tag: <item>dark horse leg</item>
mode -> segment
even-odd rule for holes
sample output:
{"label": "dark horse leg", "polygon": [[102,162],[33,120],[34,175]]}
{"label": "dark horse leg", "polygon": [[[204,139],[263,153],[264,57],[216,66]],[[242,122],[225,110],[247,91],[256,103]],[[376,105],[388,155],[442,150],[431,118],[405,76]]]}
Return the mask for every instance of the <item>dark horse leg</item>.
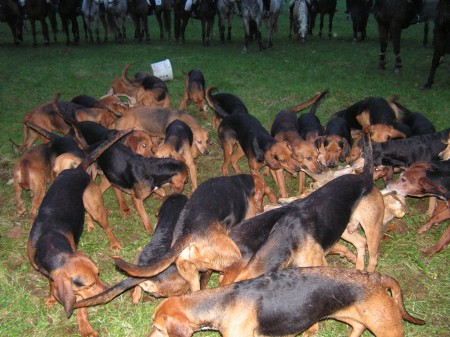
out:
{"label": "dark horse leg", "polygon": [[401,70],[402,66],[402,61],[400,55],[400,43],[401,33],[402,29],[400,25],[396,24],[391,24],[390,30],[390,34],[392,41],[393,45],[393,49],[395,57],[395,63],[394,72],[398,74]]}
{"label": "dark horse leg", "polygon": [[328,29],[329,27],[328,36],[330,40],[332,37],[332,30],[334,14],[334,11],[331,11],[329,14],[329,25]]}
{"label": "dark horse leg", "polygon": [[385,26],[381,24],[378,24],[379,35],[380,43],[380,53],[378,69],[385,70],[386,62],[386,53],[388,37],[388,31],[389,33],[388,27]]}

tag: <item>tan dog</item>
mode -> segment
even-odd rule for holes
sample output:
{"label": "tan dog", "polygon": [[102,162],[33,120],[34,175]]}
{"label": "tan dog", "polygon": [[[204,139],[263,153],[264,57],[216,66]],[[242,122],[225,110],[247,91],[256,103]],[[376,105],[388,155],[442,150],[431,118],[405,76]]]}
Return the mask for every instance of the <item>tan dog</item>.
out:
{"label": "tan dog", "polygon": [[[326,92],[317,94],[307,101],[279,112],[276,116],[271,127],[271,134],[278,142],[287,141],[293,153],[293,158],[299,163],[302,170],[299,174],[299,182],[298,195],[302,194],[305,180],[305,171],[317,174],[322,173],[322,167],[318,160],[319,153],[315,145],[311,142],[305,140],[300,136],[296,113],[323,98]],[[286,198],[287,196],[283,174],[276,175],[279,180],[277,184],[280,188],[282,198]]]}
{"label": "tan dog", "polygon": [[201,154],[205,155],[209,153],[208,149],[210,144],[209,136],[209,132],[204,128],[200,124],[194,117],[180,110],[168,108],[162,108],[139,106],[127,110],[123,117],[117,120],[114,127],[119,130],[133,128],[143,130],[147,132],[153,137],[164,137],[168,125],[175,120],[180,120],[187,124],[193,133],[193,140],[191,150],[194,158]]}
{"label": "tan dog", "polygon": [[127,72],[131,65],[130,63],[123,68],[121,77],[113,81],[109,94],[124,94],[131,97],[135,97],[137,105],[142,105],[160,107],[170,107],[170,98],[168,89],[164,82],[158,78],[150,74],[146,74],[141,78],[129,79],[127,76]]}
{"label": "tan dog", "polygon": [[396,280],[386,275],[344,269],[323,267],[291,269],[272,273],[250,280],[223,287],[203,290],[187,295],[167,299],[160,303],[154,314],[153,325],[149,337],[164,337],[168,336],[189,337],[196,331],[207,329],[218,330],[223,337],[285,336],[297,336],[320,320],[333,319],[349,324],[352,328],[351,337],[360,336],[367,328],[376,336],[404,337],[402,318],[414,324],[425,324],[425,322],[410,315],[405,309],[400,286]]}
{"label": "tan dog", "polygon": [[32,196],[31,207],[29,213],[29,218],[33,221],[36,216],[39,207],[44,197],[47,184],[52,179],[51,174],[51,164],[49,143],[46,143],[32,147],[23,153],[20,158],[16,161],[13,172],[14,190],[14,204],[19,214],[25,214],[26,210],[21,199],[22,190],[30,190]]}
{"label": "tan dog", "polygon": [[145,131],[141,130],[133,130],[129,135],[125,136],[123,140],[123,144],[129,148],[134,152],[144,157],[149,158],[153,155],[152,149],[154,145],[150,134]]}
{"label": "tan dog", "polygon": [[179,109],[184,111],[190,102],[194,102],[201,113],[203,118],[207,120],[206,111],[205,88],[205,80],[204,76],[201,71],[197,69],[192,69],[189,73],[185,75],[185,83],[183,97],[182,101],[180,102]]}

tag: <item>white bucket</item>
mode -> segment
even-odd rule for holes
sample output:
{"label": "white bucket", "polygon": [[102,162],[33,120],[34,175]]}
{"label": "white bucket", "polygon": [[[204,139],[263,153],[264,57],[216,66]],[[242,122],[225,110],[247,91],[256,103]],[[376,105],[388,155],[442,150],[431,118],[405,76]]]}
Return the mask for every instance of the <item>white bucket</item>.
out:
{"label": "white bucket", "polygon": [[172,67],[170,62],[168,58],[165,60],[151,64],[152,72],[153,70],[153,75],[159,78],[164,81],[166,81],[173,80],[173,76]]}

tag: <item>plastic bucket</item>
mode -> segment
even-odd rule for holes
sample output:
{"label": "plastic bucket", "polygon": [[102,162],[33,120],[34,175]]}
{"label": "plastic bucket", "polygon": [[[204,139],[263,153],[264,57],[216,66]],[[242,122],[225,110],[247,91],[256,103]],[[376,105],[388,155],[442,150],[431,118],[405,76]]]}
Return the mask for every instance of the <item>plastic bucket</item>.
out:
{"label": "plastic bucket", "polygon": [[173,79],[173,73],[171,64],[168,58],[165,60],[151,64],[153,75],[159,78],[164,81],[174,80]]}

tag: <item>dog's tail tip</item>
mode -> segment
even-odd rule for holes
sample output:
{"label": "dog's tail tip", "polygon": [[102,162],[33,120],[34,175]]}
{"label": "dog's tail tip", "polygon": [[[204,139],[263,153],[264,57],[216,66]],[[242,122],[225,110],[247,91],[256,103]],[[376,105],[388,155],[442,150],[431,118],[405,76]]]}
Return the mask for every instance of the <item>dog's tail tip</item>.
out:
{"label": "dog's tail tip", "polygon": [[52,102],[55,103],[60,99],[61,95],[61,93],[59,92],[57,92],[53,95]]}

